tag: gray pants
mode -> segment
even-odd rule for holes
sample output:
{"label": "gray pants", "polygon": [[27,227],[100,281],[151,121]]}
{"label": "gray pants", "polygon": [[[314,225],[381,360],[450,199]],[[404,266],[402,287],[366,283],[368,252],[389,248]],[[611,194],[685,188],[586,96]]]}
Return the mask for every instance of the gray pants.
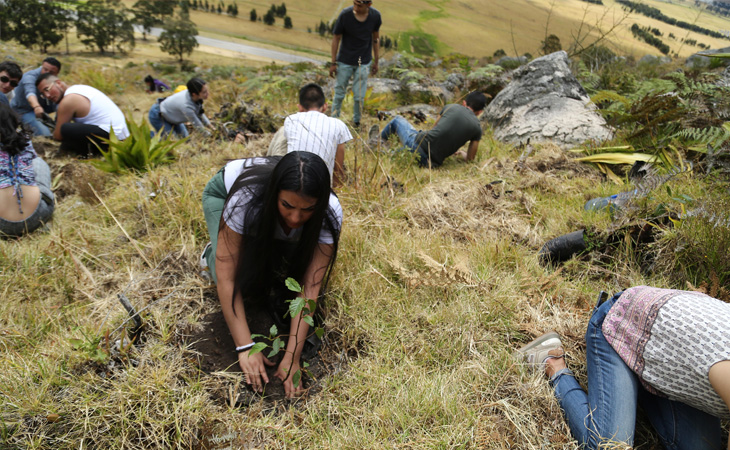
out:
{"label": "gray pants", "polygon": [[5,237],[18,237],[35,230],[50,221],[55,207],[54,196],[51,190],[51,178],[50,169],[47,163],[37,156],[33,161],[33,168],[35,175],[36,182],[41,194],[41,198],[34,212],[23,221],[10,221],[0,218],[0,236]]}

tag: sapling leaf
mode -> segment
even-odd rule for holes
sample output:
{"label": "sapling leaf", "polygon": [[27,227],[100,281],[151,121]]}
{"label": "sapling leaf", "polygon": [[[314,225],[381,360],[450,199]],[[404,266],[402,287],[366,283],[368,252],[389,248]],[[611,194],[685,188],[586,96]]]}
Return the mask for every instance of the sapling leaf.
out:
{"label": "sapling leaf", "polygon": [[310,366],[310,364],[308,362],[304,361],[303,360],[302,365],[305,369],[306,368]]}
{"label": "sapling leaf", "polygon": [[251,356],[262,351],[266,348],[266,344],[264,343],[256,343],[249,351],[249,356]]}
{"label": "sapling leaf", "polygon": [[314,321],[312,317],[308,315],[303,317],[303,321],[309,325],[311,327],[315,326],[314,325]]}
{"label": "sapling leaf", "polygon": [[306,303],[306,299],[302,297],[298,297],[290,301],[289,308],[289,313],[292,318],[300,314]]}
{"label": "sapling leaf", "polygon": [[270,336],[276,336],[278,333],[278,329],[276,325],[272,325],[269,332],[270,334]]}
{"label": "sapling leaf", "polygon": [[313,312],[316,308],[316,301],[313,299],[307,299],[307,303],[309,311],[309,312]]}
{"label": "sapling leaf", "polygon": [[301,370],[297,370],[294,374],[292,379],[294,388],[295,387],[299,387],[300,381],[301,381],[301,377],[302,375]]}
{"label": "sapling leaf", "polygon": [[268,357],[270,358],[274,356],[279,353],[279,352],[284,346],[284,342],[281,340],[282,339],[278,337],[273,341],[272,346],[272,351],[269,353]]}
{"label": "sapling leaf", "polygon": [[253,339],[261,337],[266,337],[266,336],[259,334],[251,334],[251,338]]}
{"label": "sapling leaf", "polygon": [[302,292],[302,289],[299,283],[294,279],[290,277],[285,280],[285,284],[287,288],[291,291],[299,293],[300,292]]}
{"label": "sapling leaf", "polygon": [[320,327],[318,327],[317,329],[316,327],[315,334],[316,336],[321,339],[322,338],[324,333],[324,329]]}

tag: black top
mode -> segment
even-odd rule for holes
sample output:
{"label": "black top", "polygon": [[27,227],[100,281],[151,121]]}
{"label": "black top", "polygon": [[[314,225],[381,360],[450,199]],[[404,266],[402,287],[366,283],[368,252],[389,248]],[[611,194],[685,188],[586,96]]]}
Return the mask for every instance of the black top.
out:
{"label": "black top", "polygon": [[368,64],[372,59],[373,33],[379,31],[382,22],[380,13],[375,9],[371,7],[367,18],[363,23],[357,20],[353,12],[353,5],[342,11],[339,16],[335,25],[333,34],[342,36],[337,61],[350,65],[360,65]]}

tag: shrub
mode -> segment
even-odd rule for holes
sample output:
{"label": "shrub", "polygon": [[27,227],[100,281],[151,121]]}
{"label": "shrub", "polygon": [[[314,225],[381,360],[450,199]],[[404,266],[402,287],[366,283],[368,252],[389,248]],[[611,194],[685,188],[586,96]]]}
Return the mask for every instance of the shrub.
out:
{"label": "shrub", "polygon": [[119,140],[111,129],[110,139],[103,139],[109,146],[108,152],[100,149],[103,159],[91,162],[96,168],[111,173],[121,173],[129,171],[143,172],[160,165],[173,162],[175,158],[173,150],[187,139],[172,141],[170,136],[162,140],[160,133],[151,138],[150,128],[144,118],[139,125],[128,117],[126,121],[130,134],[125,140]]}

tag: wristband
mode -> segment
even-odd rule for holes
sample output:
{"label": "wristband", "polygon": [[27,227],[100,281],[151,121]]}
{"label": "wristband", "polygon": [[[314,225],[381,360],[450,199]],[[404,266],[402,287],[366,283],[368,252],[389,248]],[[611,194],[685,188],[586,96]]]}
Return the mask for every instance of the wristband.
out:
{"label": "wristband", "polygon": [[236,349],[235,349],[237,353],[241,353],[246,351],[252,348],[255,344],[253,341],[252,343],[245,345],[236,347]]}
{"label": "wristband", "polygon": [[38,106],[34,106],[33,109],[34,110],[37,108],[42,108],[42,106],[40,105],[36,105]]}

